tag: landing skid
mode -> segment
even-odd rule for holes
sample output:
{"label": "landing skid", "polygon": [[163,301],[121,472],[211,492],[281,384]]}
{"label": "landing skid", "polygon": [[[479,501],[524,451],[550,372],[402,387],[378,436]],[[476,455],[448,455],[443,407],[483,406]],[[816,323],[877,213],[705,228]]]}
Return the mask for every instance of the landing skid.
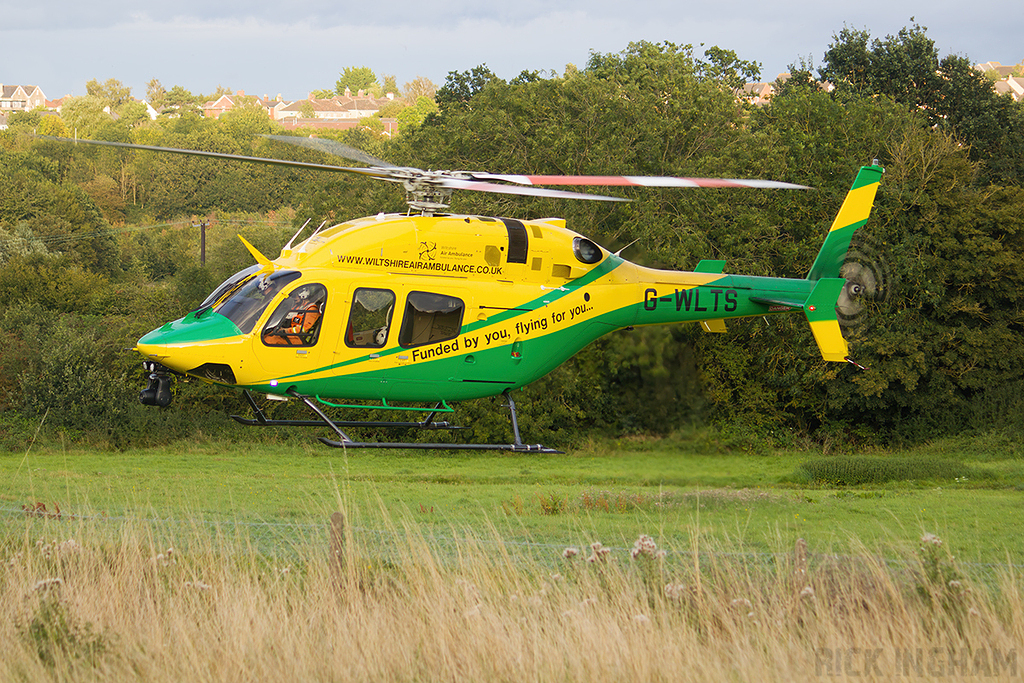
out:
{"label": "landing skid", "polygon": [[509,408],[514,440],[513,444],[439,443],[361,442],[353,440],[342,431],[341,427],[384,427],[456,430],[462,427],[432,420],[437,412],[431,412],[423,422],[335,421],[328,417],[309,397],[292,390],[289,395],[300,400],[318,416],[320,420],[273,420],[266,417],[247,391],[243,392],[255,415],[255,419],[248,419],[235,415],[230,416],[241,424],[255,426],[328,426],[339,436],[338,440],[319,437],[320,441],[328,446],[345,449],[354,448],[445,450],[499,450],[503,451],[559,454],[563,452],[538,444],[523,444],[520,435],[515,404],[507,389],[502,394],[506,401],[505,407]]}

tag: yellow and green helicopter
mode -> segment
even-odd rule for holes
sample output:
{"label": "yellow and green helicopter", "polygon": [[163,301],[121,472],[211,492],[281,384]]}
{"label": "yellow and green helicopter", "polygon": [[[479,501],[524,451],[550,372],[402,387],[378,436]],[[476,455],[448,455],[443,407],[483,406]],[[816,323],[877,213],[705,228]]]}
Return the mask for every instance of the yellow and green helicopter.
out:
{"label": "yellow and green helicopter", "polygon": [[[403,214],[378,214],[319,229],[297,243],[303,227],[272,260],[245,242],[257,263],[226,280],[196,310],[143,336],[134,347],[144,358],[150,382],[139,398],[146,405],[167,406],[171,401],[170,376],[183,375],[242,389],[255,417],[231,416],[244,424],[262,426],[327,426],[338,438],[320,438],[326,445],[350,448],[434,448],[558,452],[540,445],[522,443],[511,391],[539,379],[599,337],[624,327],[699,322],[707,332],[724,332],[726,319],[800,312],[806,316],[825,361],[851,362],[839,322],[836,304],[861,296],[861,283],[844,278],[840,270],[855,230],[867,222],[883,170],[876,163],[861,168],[806,278],[796,279],[724,274],[725,261],[703,260],[690,272],[652,269],[630,262],[567,227],[563,219],[520,220],[446,213],[454,189],[617,202],[624,199],[543,187],[559,185],[806,189],[801,186],[769,181],[653,177],[531,176],[423,170],[394,166],[332,141],[280,136],[283,141],[322,149],[366,163],[367,167],[345,167],[100,141],[78,142],[349,172],[403,184],[411,211]],[[357,442],[342,430],[354,426],[455,429],[437,416],[452,411],[447,402],[502,395],[512,417],[512,444]],[[337,421],[320,407],[367,408],[338,401],[374,400],[377,408],[424,411],[420,422]],[[251,394],[298,399],[317,415],[317,420],[268,419]],[[433,404],[428,408],[409,408],[406,403]]]}

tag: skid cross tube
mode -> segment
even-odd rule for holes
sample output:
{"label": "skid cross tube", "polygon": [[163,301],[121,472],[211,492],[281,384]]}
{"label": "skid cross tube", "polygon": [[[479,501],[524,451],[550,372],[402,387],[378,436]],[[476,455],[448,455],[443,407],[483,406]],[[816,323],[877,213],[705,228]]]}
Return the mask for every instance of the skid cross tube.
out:
{"label": "skid cross tube", "polygon": [[[332,420],[332,424],[341,427],[397,428],[436,430],[452,430],[465,429],[465,427],[444,421],[435,421],[436,414],[443,409],[439,403],[434,409],[422,409],[430,411],[423,421],[417,422],[385,421],[348,421]],[[236,415],[229,416],[239,423],[248,426],[320,427],[325,425],[322,420],[280,420],[268,418],[256,403],[248,390],[242,391],[255,417],[251,419]]]}
{"label": "skid cross tube", "polygon": [[[388,442],[354,442],[344,437],[339,441],[321,437],[320,442],[332,447],[347,448],[415,449],[428,450],[497,450],[517,452],[549,453],[558,454],[563,452],[538,444],[523,444],[519,430],[515,404],[507,388],[502,395],[507,401],[504,406],[509,408],[514,440],[511,444],[451,443],[410,443]],[[339,429],[335,428],[336,432],[341,433]]]}
{"label": "skid cross tube", "polygon": [[509,444],[391,442],[361,442],[352,440],[341,428],[346,427],[402,427],[432,429],[463,429],[444,422],[438,423],[432,422],[436,411],[430,413],[424,421],[419,423],[381,422],[358,421],[354,422],[332,420],[319,408],[311,397],[301,394],[293,388],[286,392],[289,396],[299,399],[318,416],[320,420],[275,420],[268,418],[258,406],[248,391],[243,392],[256,417],[250,420],[236,415],[230,416],[242,424],[256,426],[327,426],[338,436],[338,440],[322,437],[318,439],[326,445],[339,448],[418,449],[423,450],[499,450],[517,452],[548,453],[558,454],[563,452],[537,444],[524,444],[521,439],[515,405],[507,388],[502,394],[506,401],[503,407],[509,408],[514,441]]}

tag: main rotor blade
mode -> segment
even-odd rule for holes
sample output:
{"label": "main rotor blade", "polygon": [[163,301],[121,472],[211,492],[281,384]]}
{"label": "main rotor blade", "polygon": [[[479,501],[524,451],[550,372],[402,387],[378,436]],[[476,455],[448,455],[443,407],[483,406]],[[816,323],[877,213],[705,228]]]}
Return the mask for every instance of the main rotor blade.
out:
{"label": "main rotor blade", "polygon": [[346,167],[297,161],[248,156],[214,152],[147,145],[109,141],[65,138],[49,136],[37,136],[39,139],[77,144],[85,144],[179,154],[238,161],[243,161],[320,170],[382,176],[386,174],[378,170],[377,174],[372,173],[375,169],[355,167]]}
{"label": "main rotor blade", "polygon": [[363,151],[334,140],[321,138],[276,135],[266,134],[261,137],[330,154],[376,167],[392,167],[395,165],[370,155]]}
{"label": "main rotor blade", "polygon": [[607,186],[667,187],[682,188],[736,188],[781,189],[812,189],[806,186],[777,181],[752,179],[748,180],[738,179],[696,178],[653,176],[585,176],[490,174],[474,172],[473,177],[488,180],[498,180],[525,185],[562,185]]}
{"label": "main rotor blade", "polygon": [[525,187],[517,185],[503,185],[473,180],[465,180],[450,178],[446,178],[440,182],[443,187],[493,193],[545,197],[620,202],[628,202],[633,200],[626,198],[566,191],[535,187]]}

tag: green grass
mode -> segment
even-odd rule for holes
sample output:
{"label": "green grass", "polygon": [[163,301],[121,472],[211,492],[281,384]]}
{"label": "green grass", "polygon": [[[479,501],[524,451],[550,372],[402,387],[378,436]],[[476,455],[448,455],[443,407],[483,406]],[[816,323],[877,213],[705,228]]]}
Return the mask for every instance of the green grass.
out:
{"label": "green grass", "polygon": [[925,532],[939,534],[962,561],[984,563],[1024,562],[1024,541],[1018,529],[1024,508],[1024,460],[1001,441],[996,449],[973,450],[933,444],[914,451],[828,459],[830,468],[853,462],[852,468],[889,473],[852,486],[818,485],[810,474],[821,453],[780,451],[768,455],[706,454],[691,441],[662,440],[597,443],[564,455],[403,451],[343,451],[305,442],[249,445],[207,443],[122,452],[30,448],[27,452],[0,455],[0,504],[9,519],[21,505],[39,502],[68,514],[141,514],[183,519],[319,523],[343,501],[360,530],[378,530],[386,519],[412,515],[425,530],[445,536],[462,529],[482,530],[493,524],[505,540],[557,545],[584,545],[594,541],[629,547],[641,532],[655,536],[662,547],[688,548],[694,527],[742,552],[771,552],[805,538],[814,552],[845,552],[856,545],[912,544]]}

